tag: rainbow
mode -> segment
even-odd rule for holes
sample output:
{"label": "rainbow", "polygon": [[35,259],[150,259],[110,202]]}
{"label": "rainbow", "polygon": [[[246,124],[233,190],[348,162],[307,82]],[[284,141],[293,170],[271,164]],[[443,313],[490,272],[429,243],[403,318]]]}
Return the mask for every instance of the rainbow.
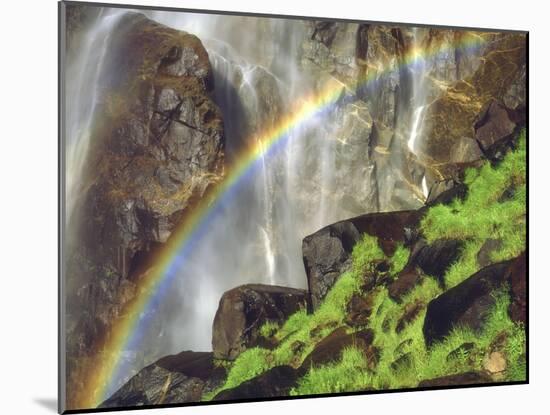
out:
{"label": "rainbow", "polygon": [[[340,99],[345,85],[337,80],[332,80],[318,93],[301,100],[289,114],[280,119],[277,125],[258,135],[248,142],[256,143],[236,157],[234,163],[227,171],[225,177],[182,221],[156,260],[155,267],[140,279],[137,295],[125,308],[123,313],[112,325],[108,335],[104,339],[84,381],[84,390],[76,398],[77,407],[84,409],[96,407],[105,400],[112,387],[112,382],[119,377],[122,367],[120,356],[123,351],[139,345],[148,323],[149,315],[147,311],[154,310],[168,292],[172,283],[196,244],[208,231],[208,226],[213,218],[218,214],[228,199],[235,197],[237,191],[247,177],[258,169],[260,160],[273,155],[287,143],[291,136],[291,132],[305,122],[329,109]],[[453,50],[458,47],[464,50],[473,50],[485,42],[482,36],[469,32],[457,43],[438,43],[422,49],[411,49],[406,52],[401,61],[400,66],[414,65],[423,60]],[[380,62],[375,71],[369,69],[365,78],[360,86],[365,86],[381,80],[392,69],[392,62]]]}

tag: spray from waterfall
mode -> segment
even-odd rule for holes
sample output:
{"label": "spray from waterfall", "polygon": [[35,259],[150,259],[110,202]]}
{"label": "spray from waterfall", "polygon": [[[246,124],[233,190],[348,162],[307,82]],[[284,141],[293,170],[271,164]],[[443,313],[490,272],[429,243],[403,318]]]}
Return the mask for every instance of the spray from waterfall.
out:
{"label": "spray from waterfall", "polygon": [[102,9],[97,18],[97,23],[90,26],[89,30],[84,34],[81,48],[76,57],[67,67],[66,82],[67,87],[66,98],[66,132],[65,136],[66,148],[66,221],[71,218],[78,195],[89,147],[96,107],[100,103],[101,91],[98,87],[110,41],[112,30],[125,12],[120,10]]}

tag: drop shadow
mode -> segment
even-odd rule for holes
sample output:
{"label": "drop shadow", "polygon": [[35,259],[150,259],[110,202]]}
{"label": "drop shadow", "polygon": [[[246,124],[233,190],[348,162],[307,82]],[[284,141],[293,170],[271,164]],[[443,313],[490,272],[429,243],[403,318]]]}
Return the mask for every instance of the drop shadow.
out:
{"label": "drop shadow", "polygon": [[56,414],[58,409],[57,404],[57,399],[53,398],[35,398],[34,401],[36,404]]}

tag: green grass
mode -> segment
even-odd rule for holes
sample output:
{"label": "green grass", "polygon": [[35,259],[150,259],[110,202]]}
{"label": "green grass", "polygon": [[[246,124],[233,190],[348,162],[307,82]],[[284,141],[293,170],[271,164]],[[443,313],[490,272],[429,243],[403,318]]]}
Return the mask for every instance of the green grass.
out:
{"label": "green grass", "polygon": [[[393,329],[385,333],[380,327],[380,321],[373,321],[373,328],[378,331],[375,343],[381,350],[381,357],[375,372],[369,371],[364,355],[358,349],[346,349],[338,362],[320,367],[313,368],[299,381],[299,385],[291,391],[292,395],[312,394],[379,389],[392,389],[416,387],[421,380],[434,378],[451,374],[483,369],[483,358],[492,351],[492,344],[499,335],[506,339],[501,350],[506,356],[507,363],[506,380],[525,380],[525,331],[523,327],[512,322],[509,318],[507,312],[509,297],[505,290],[494,294],[495,304],[480,334],[467,329],[455,328],[447,338],[430,349],[426,348],[422,333],[424,313],[402,332],[397,336]],[[403,364],[392,368],[392,363],[405,354],[410,358]],[[386,309],[382,315],[392,312],[391,300],[385,304],[383,299],[380,305]],[[469,350],[460,347],[468,342],[475,346]],[[422,296],[420,289],[410,297]],[[437,284],[432,287],[423,287],[436,291]]]}
{"label": "green grass", "polygon": [[[206,401],[222,390],[232,388],[278,365],[300,366],[304,358],[312,351],[316,344],[336,328],[344,326],[350,332],[355,330],[345,324],[347,304],[354,293],[371,296],[374,308],[368,325],[375,333],[374,346],[380,350],[380,359],[374,372],[367,370],[367,362],[359,349],[347,348],[337,362],[321,367],[311,368],[291,394],[312,394],[373,389],[389,389],[415,387],[420,380],[473,370],[481,370],[484,356],[488,354],[496,338],[503,335],[505,339],[501,349],[507,360],[506,380],[525,380],[525,329],[509,320],[507,310],[510,299],[504,291],[495,294],[495,305],[480,334],[457,326],[447,338],[427,349],[422,330],[427,304],[444,291],[437,281],[429,276],[423,276],[421,282],[398,303],[390,299],[386,287],[377,287],[370,293],[361,293],[362,277],[374,269],[373,263],[386,259],[390,265],[390,274],[394,276],[405,267],[409,257],[409,250],[400,244],[391,258],[386,258],[379,246],[376,238],[365,235],[352,251],[352,267],[338,279],[318,309],[312,315],[301,309],[281,325],[268,321],[260,330],[261,335],[276,340],[279,345],[273,350],[255,348],[245,351],[230,365],[227,380],[219,389],[203,397]],[[421,231],[428,242],[443,238],[461,239],[464,243],[461,254],[444,276],[447,289],[458,284],[479,270],[477,255],[484,242],[490,238],[499,238],[502,242],[501,247],[491,254],[491,260],[495,262],[515,257],[525,249],[526,233],[526,151],[525,132],[521,133],[517,150],[509,153],[497,167],[487,163],[480,168],[467,170],[464,177],[470,191],[464,201],[456,200],[449,205],[438,205],[430,208],[421,223]],[[396,334],[396,326],[408,304],[422,304],[423,308],[414,320]],[[465,343],[474,343],[474,347],[469,353],[458,348]],[[409,358],[399,366],[393,362],[406,354]],[[511,186],[514,190],[505,198],[501,197]]]}
{"label": "green grass", "polygon": [[[479,169],[468,169],[465,174],[465,182],[468,186],[468,195],[464,201],[456,200],[449,205],[438,205],[429,209],[421,224],[421,231],[429,242],[442,238],[465,240],[465,247],[460,258],[444,278],[448,288],[459,283],[479,269],[476,257],[477,253],[485,241],[490,238],[500,239],[503,245],[491,255],[491,259],[496,262],[512,258],[520,254],[526,247],[526,145],[525,130],[520,135],[517,149],[507,154],[504,160],[496,167],[487,162]],[[509,189],[513,189],[513,195],[509,198],[502,200],[503,194]]]}

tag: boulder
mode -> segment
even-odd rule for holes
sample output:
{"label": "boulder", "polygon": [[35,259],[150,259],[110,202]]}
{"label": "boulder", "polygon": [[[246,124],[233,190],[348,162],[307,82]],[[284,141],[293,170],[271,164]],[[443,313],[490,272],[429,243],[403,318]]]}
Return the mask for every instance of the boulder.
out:
{"label": "boulder", "polygon": [[423,214],[422,212],[410,210],[394,212],[367,214],[330,225],[303,239],[302,251],[310,295],[310,305],[312,310],[317,309],[323,299],[339,277],[344,272],[351,266],[351,255],[354,245],[359,242],[363,234],[367,234],[377,237],[379,245],[386,255],[393,255],[399,243],[404,243],[408,236],[406,229],[416,228]]}
{"label": "boulder", "polygon": [[423,388],[445,387],[450,386],[477,385],[487,384],[492,382],[492,378],[488,375],[482,372],[465,372],[467,373],[454,374],[426,380],[419,382],[418,387]]}
{"label": "boulder", "polygon": [[474,126],[475,130],[475,137],[480,146],[483,151],[487,151],[492,146],[496,143],[509,137],[514,131],[516,127],[516,123],[511,120],[507,109],[496,100],[491,100],[486,107],[481,113]]}
{"label": "boulder", "polygon": [[288,396],[291,389],[297,385],[297,381],[304,374],[299,370],[295,369],[290,366],[276,366],[257,376],[240,384],[234,388],[221,391],[212,399],[215,401],[271,398],[284,396]]}
{"label": "boulder", "polygon": [[[423,330],[425,340],[428,347],[435,342],[443,340],[451,331],[455,327],[465,327],[477,331],[481,330],[494,304],[494,299],[492,295],[494,291],[512,285],[514,280],[520,280],[525,274],[525,255],[517,258],[491,265],[482,269],[459,284],[443,293],[428,304]],[[512,291],[512,304],[520,304],[524,291],[520,290],[517,294]]]}
{"label": "boulder", "polygon": [[261,340],[260,329],[266,322],[282,323],[298,310],[306,308],[307,295],[305,290],[296,289],[285,287],[255,284],[250,284],[237,287],[224,293],[220,300],[213,324],[213,331],[212,344],[214,356],[219,359],[233,360],[244,350],[258,345]]}
{"label": "boulder", "polygon": [[302,370],[306,371],[313,367],[320,366],[339,361],[344,349],[353,346],[358,348],[364,352],[366,357],[372,361],[368,364],[375,364],[374,358],[377,360],[378,353],[374,349],[373,343],[374,337],[374,333],[371,329],[367,329],[348,334],[344,328],[340,327],[320,341],[303,361],[301,367]]}
{"label": "boulder", "polygon": [[200,401],[203,393],[212,391],[222,383],[225,376],[225,369],[213,365],[213,353],[185,351],[177,355],[169,356],[163,358],[153,364],[146,367],[133,377],[109,398],[98,407],[101,408],[110,408],[183,403]]}
{"label": "boulder", "polygon": [[421,269],[425,274],[437,278],[441,285],[444,285],[444,275],[452,264],[459,258],[463,244],[461,240],[445,239],[439,239],[428,245],[421,241],[417,243],[423,245],[417,249],[415,254],[411,256],[410,262]]}

